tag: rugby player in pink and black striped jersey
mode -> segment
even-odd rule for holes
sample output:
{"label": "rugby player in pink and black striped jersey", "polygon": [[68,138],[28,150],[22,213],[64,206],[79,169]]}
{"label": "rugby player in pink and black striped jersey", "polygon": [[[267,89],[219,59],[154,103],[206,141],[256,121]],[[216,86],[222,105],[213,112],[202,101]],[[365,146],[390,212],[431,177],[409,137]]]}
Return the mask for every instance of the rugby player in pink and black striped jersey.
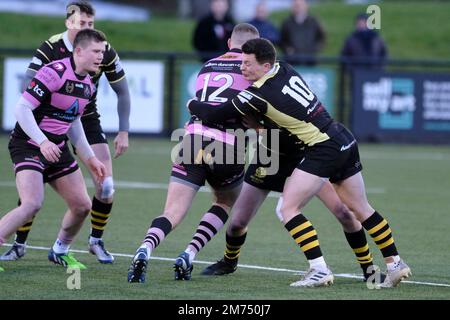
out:
{"label": "rugby player in pink and black striped jersey", "polygon": [[73,56],[50,63],[39,70],[28,86],[16,106],[15,112],[17,123],[11,135],[9,149],[15,172],[17,187],[21,201],[20,205],[1,218],[0,223],[0,245],[22,225],[31,219],[41,208],[44,198],[44,183],[48,182],[59,195],[64,199],[68,206],[58,237],[48,255],[50,261],[65,266],[83,268],[84,266],[69,255],[69,246],[77,234],[90,210],[90,201],[81,172],[66,143],[68,137],[82,156],[86,158],[89,168],[94,174],[96,179],[101,183],[106,173],[106,168],[96,157],[86,138],[80,118],[95,89],[88,72],[96,72],[103,58],[106,39],[102,33],[92,29],[87,29],[79,32],[75,39]]}
{"label": "rugby player in pink and black striped jersey", "polygon": [[[172,229],[178,225],[187,213],[198,190],[207,181],[213,190],[214,197],[212,205],[203,216],[194,236],[185,251],[175,260],[175,280],[187,280],[191,279],[192,263],[195,256],[224,225],[227,221],[230,210],[238,196],[243,182],[245,163],[245,147],[233,133],[233,129],[243,128],[241,119],[231,119],[223,124],[203,123],[194,117],[186,125],[186,131],[183,140],[180,144],[181,148],[173,166],[164,210],[162,214],[153,220],[141,245],[136,252],[131,264],[128,274],[128,282],[144,282],[148,259],[155,248],[159,245]],[[249,39],[259,38],[259,34],[256,28],[246,23],[236,25],[228,42],[230,51],[205,63],[199,73],[196,84],[196,99],[210,104],[212,109],[216,105],[232,99],[239,91],[247,88],[251,83],[244,79],[240,71],[241,61],[241,46]]]}
{"label": "rugby player in pink and black striped jersey", "polygon": [[[100,185],[94,179],[95,193],[92,199],[91,218],[91,230],[88,241],[88,246],[90,253],[95,254],[99,263],[113,263],[114,258],[105,247],[104,242],[102,238],[111,214],[113,203],[114,187],[112,161],[107,139],[103,131],[100,120],[101,116],[97,108],[97,95],[95,91],[85,109],[81,121],[86,137],[96,156],[105,165],[107,172],[104,182]],[[66,18],[65,23],[67,28],[65,32],[51,36],[48,40],[44,41],[36,51],[25,75],[23,83],[25,90],[31,80],[42,67],[46,64],[72,56],[74,39],[79,31],[85,29],[94,29],[95,15],[95,9],[89,1],[77,0],[69,3],[66,8]],[[98,88],[100,78],[105,75],[111,87],[117,96],[117,109],[119,121],[119,132],[114,140],[115,158],[121,156],[128,148],[128,138],[130,107],[130,98],[126,76],[118,55],[110,43],[106,43],[106,47],[103,59],[97,71],[91,74],[94,85]],[[33,224],[33,220],[27,222],[17,230],[15,240],[12,247],[6,252],[0,256],[0,261],[11,261],[21,259],[26,253],[26,243]],[[79,158],[86,166],[86,159]]]}

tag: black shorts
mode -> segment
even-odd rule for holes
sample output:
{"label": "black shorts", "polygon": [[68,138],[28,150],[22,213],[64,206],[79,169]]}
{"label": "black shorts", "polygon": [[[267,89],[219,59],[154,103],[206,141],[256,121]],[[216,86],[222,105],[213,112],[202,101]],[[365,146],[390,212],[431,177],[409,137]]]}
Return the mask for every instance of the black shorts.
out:
{"label": "black shorts", "polygon": [[62,142],[59,146],[62,152],[59,161],[55,163],[48,162],[41,153],[39,148],[34,145],[29,143],[24,140],[11,138],[8,146],[10,154],[14,167],[15,174],[23,170],[33,170],[42,173],[44,183],[52,181],[74,172],[79,168],[76,161],[72,155],[66,142]]}
{"label": "black shorts", "polygon": [[362,170],[358,148],[356,140],[350,131],[344,127],[342,127],[342,131],[328,140],[324,142],[315,145],[311,147],[307,147],[305,151],[305,156],[297,166],[297,168],[304,171],[321,177],[328,178],[332,183],[340,181],[352,176]]}
{"label": "black shorts", "polygon": [[302,158],[296,157],[290,157],[283,155],[279,155],[279,168],[276,174],[268,175],[266,169],[272,164],[263,164],[259,162],[255,163],[251,163],[248,167],[246,171],[244,181],[249,184],[255,187],[260,189],[279,192],[283,192],[284,185],[286,180],[292,173],[301,159]]}
{"label": "black shorts", "polygon": [[103,143],[107,144],[108,143],[105,135],[102,129],[98,113],[94,113],[89,115],[80,117],[86,137],[89,144],[90,145]]}
{"label": "black shorts", "polygon": [[[236,150],[236,146],[214,140],[210,141],[200,141],[194,142],[194,135],[185,135],[181,143],[178,157],[172,167],[171,180],[180,182],[192,186],[195,190],[204,185],[206,181],[215,189],[230,189],[242,183],[244,175],[245,167],[244,161],[245,157],[239,160]],[[222,150],[222,155],[228,155],[228,158],[220,156],[216,152],[218,149]],[[244,154],[246,150],[241,150]],[[215,146],[215,149],[210,147]],[[211,149],[214,152],[210,153]]]}

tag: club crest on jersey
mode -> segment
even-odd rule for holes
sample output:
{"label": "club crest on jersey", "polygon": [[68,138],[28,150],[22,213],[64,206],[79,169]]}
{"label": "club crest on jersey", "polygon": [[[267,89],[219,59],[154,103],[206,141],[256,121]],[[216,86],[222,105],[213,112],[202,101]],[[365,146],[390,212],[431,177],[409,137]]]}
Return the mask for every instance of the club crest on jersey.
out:
{"label": "club crest on jersey", "polygon": [[66,86],[65,88],[67,93],[70,94],[74,91],[74,83],[70,82],[68,82],[67,81]]}
{"label": "club crest on jersey", "polygon": [[264,178],[267,174],[266,169],[263,167],[258,167],[255,172],[255,176],[258,178]]}

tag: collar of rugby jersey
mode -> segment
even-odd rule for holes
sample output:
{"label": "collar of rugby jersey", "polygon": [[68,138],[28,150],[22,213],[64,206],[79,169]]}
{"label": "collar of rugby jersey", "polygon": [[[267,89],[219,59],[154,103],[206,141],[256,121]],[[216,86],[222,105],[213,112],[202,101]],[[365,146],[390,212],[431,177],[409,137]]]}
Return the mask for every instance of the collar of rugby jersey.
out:
{"label": "collar of rugby jersey", "polygon": [[68,31],[65,31],[63,34],[63,41],[67,49],[71,52],[73,52],[73,45],[70,41],[68,37]]}

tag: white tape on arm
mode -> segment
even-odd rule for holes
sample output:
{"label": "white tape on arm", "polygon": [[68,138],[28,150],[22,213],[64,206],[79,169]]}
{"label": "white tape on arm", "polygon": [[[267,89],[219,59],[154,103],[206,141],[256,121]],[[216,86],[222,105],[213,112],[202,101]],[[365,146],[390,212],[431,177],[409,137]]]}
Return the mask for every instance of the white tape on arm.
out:
{"label": "white tape on arm", "polygon": [[35,142],[40,146],[47,138],[43,132],[42,132],[37,123],[32,112],[35,108],[29,101],[22,97],[21,96],[16,105],[14,112],[16,118],[20,126],[25,133]]}
{"label": "white tape on arm", "polygon": [[67,135],[75,147],[78,155],[84,159],[89,159],[95,155],[86,138],[83,127],[81,123],[80,115],[71,125],[67,133]]}

